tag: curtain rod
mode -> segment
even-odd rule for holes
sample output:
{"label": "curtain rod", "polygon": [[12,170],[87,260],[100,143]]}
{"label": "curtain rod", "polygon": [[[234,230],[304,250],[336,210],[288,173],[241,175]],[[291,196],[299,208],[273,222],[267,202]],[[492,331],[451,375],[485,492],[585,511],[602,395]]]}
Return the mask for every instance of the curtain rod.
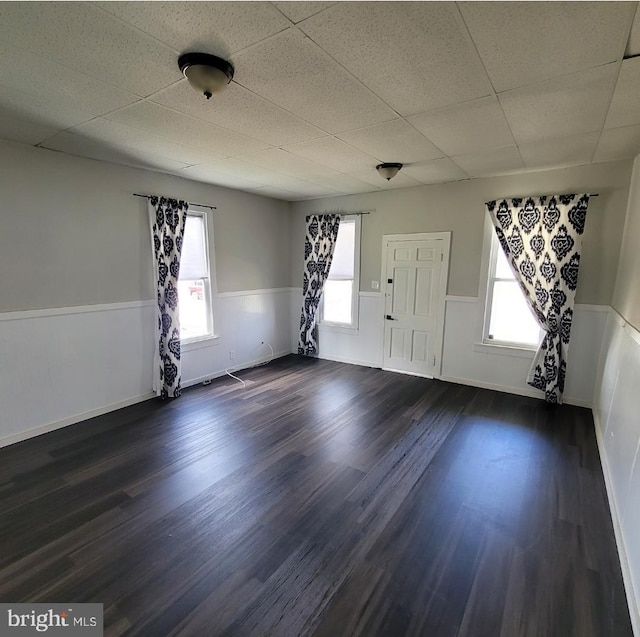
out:
{"label": "curtain rod", "polygon": [[[342,213],[338,213],[339,218],[340,217],[355,216],[359,216],[371,214],[371,213],[367,211],[368,212],[360,212]],[[337,214],[335,213],[316,213],[319,214]],[[308,218],[315,215],[306,215],[305,219],[306,218]]]}
{"label": "curtain rod", "polygon": [[[191,206],[195,206],[212,209],[213,210],[218,209],[214,206],[203,204],[190,202],[186,202]],[[133,196],[145,198],[149,199],[150,198],[158,195],[148,195],[135,193],[131,193],[133,194]]]}

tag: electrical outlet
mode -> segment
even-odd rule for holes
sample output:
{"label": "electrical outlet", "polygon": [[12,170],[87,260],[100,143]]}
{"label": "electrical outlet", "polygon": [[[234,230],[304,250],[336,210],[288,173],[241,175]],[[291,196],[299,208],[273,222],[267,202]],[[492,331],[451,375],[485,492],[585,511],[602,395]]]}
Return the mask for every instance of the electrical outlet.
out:
{"label": "electrical outlet", "polygon": [[235,358],[235,351],[231,350],[229,352],[229,359],[232,360]]}

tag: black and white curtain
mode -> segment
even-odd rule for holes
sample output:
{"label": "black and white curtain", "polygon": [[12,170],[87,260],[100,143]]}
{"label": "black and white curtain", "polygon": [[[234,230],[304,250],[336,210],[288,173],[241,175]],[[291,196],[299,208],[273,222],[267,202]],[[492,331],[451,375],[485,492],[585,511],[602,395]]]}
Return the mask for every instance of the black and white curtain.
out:
{"label": "black and white curtain", "polygon": [[499,240],[513,271],[540,326],[546,333],[535,357],[527,378],[527,383],[544,392],[546,401],[552,403],[561,403],[564,387],[582,240],[589,200],[589,194],[569,194],[564,195],[506,199],[488,202],[486,206],[495,228]]}
{"label": "black and white curtain", "polygon": [[157,319],[154,358],[153,389],[155,393],[163,398],[180,396],[181,392],[181,349],[178,292],[178,282],[182,247],[188,207],[188,203],[184,201],[155,196],[148,199],[151,234],[153,242],[154,269],[157,297],[156,315]]}
{"label": "black and white curtain", "polygon": [[309,215],[306,220],[305,252],[303,286],[303,303],[301,315],[298,348],[298,353],[311,356],[317,355],[318,351],[317,326],[317,312],[324,285],[329,273],[340,223],[340,216],[335,214]]}

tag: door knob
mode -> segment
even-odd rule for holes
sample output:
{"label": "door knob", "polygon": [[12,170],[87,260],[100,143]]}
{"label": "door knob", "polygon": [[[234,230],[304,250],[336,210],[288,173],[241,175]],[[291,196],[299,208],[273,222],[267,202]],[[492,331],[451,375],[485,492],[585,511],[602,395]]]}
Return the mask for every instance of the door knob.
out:
{"label": "door knob", "polygon": [[386,320],[399,320],[397,319],[392,317],[392,316],[388,314],[385,316]]}

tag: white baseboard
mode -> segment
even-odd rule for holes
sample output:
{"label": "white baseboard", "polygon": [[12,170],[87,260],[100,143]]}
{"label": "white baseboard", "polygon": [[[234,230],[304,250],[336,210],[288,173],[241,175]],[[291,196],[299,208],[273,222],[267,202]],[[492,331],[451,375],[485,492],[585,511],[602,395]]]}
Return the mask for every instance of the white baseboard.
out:
{"label": "white baseboard", "polygon": [[333,355],[329,356],[325,355],[319,355],[318,358],[331,361],[362,366],[373,368],[381,368],[380,364],[375,362],[369,361],[352,359]]}
{"label": "white baseboard", "polygon": [[75,415],[65,419],[20,432],[0,439],[0,448],[7,446],[62,428],[75,424],[79,422],[148,400],[155,396],[154,392],[150,392],[137,396],[90,411]]}
{"label": "white baseboard", "polygon": [[218,292],[217,297],[221,298],[225,298],[241,296],[272,294],[290,293],[302,288],[269,288],[265,289],[260,289],[244,290],[228,292]]}
{"label": "white baseboard", "polygon": [[181,382],[181,386],[183,389],[197,385],[206,381],[211,380],[225,376],[228,371],[235,374],[240,371],[252,368],[260,365],[264,365],[271,361],[291,354],[293,352],[287,351],[281,351],[279,352],[275,352],[272,357],[263,357],[243,363],[239,366],[230,367],[228,368],[211,372],[196,378]]}
{"label": "white baseboard", "polygon": [[615,497],[611,475],[605,452],[604,441],[602,437],[602,428],[597,411],[594,407],[592,411],[598,448],[612,520],[614,532],[627,600],[634,637],[640,637],[640,612],[637,601],[621,528],[619,510]]}
{"label": "white baseboard", "polygon": [[392,368],[382,367],[383,371],[387,371],[389,372],[402,374],[432,380],[435,378],[433,375],[421,374],[420,373],[403,370],[396,369]]}
{"label": "white baseboard", "polygon": [[[487,383],[473,379],[460,378],[446,375],[440,375],[439,380],[481,388],[517,395],[525,396],[539,399],[543,399],[542,393],[534,388],[517,388],[489,383]],[[580,399],[565,396],[562,403],[582,407],[591,408],[591,403]]]}
{"label": "white baseboard", "polygon": [[[68,418],[14,434],[0,439],[0,448],[7,446],[62,428],[135,404],[157,397],[152,391],[120,402],[111,404],[104,407],[72,416]],[[194,379],[183,382],[182,387],[185,388],[225,375],[225,369]],[[246,369],[267,362],[269,358],[262,358],[242,364],[240,368],[235,368],[230,370]],[[271,360],[289,355],[289,351],[275,352]]]}

